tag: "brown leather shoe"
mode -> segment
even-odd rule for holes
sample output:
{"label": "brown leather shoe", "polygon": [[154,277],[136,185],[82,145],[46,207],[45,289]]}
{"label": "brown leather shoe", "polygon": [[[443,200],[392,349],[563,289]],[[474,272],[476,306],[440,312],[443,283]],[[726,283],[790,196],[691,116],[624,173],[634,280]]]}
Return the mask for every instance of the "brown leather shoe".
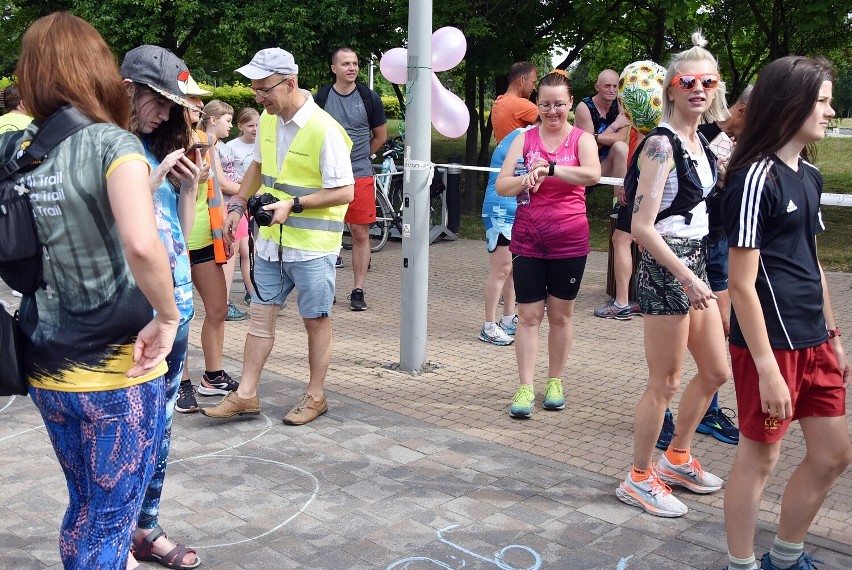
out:
{"label": "brown leather shoe", "polygon": [[314,420],[321,415],[327,412],[328,408],[327,401],[323,394],[321,400],[317,400],[305,393],[301,399],[283,419],[283,423],[289,425],[304,425]]}
{"label": "brown leather shoe", "polygon": [[251,398],[245,399],[241,397],[235,392],[229,392],[216,406],[201,408],[200,413],[208,417],[219,418],[229,418],[235,415],[251,414],[256,416],[260,411],[259,400],[257,396]]}

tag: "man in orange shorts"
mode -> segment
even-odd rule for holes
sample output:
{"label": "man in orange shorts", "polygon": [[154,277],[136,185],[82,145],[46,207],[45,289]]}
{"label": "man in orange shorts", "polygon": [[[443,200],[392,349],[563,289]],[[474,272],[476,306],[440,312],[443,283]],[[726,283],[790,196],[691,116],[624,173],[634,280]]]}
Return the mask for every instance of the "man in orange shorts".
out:
{"label": "man in orange shorts", "polygon": [[362,311],[367,309],[363,291],[371,253],[369,234],[370,224],[376,221],[374,174],[370,157],[380,149],[387,139],[386,116],[380,96],[365,85],[357,82],[359,67],[358,57],[351,48],[341,47],[334,51],[331,57],[331,70],[335,77],[335,83],[319,89],[315,102],[341,124],[353,142],[351,153],[352,168],[355,179],[355,198],[349,205],[345,218],[349,226],[352,239],[352,264],[354,276],[354,287],[349,297],[351,311]]}

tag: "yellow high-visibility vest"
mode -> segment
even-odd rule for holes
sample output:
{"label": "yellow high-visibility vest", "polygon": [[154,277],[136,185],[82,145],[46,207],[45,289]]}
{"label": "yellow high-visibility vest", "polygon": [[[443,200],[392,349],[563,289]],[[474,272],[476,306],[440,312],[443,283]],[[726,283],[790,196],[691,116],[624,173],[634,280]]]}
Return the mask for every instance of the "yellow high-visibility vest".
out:
{"label": "yellow high-visibility vest", "polygon": [[[351,149],[353,143],[341,125],[319,107],[315,107],[306,124],[299,130],[289,148],[279,171],[277,167],[277,131],[278,117],[264,111],[260,119],[259,131],[261,158],[261,191],[273,195],[281,201],[312,194],[322,189],[322,174],[320,166],[320,155],[325,136],[329,128],[338,128],[347,146],[347,154]],[[291,213],[283,226],[260,227],[260,235],[266,239],[280,243],[284,246],[307,251],[337,251],[340,246],[347,204],[329,207],[305,209],[301,214]]]}

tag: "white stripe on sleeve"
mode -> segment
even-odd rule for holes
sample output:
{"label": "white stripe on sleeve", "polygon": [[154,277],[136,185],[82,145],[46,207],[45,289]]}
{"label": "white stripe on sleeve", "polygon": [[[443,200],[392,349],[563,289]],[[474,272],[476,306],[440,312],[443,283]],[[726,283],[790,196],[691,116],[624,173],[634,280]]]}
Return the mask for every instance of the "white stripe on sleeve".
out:
{"label": "white stripe on sleeve", "polygon": [[760,203],[767,172],[772,165],[772,160],[765,159],[751,165],[746,175],[741,201],[739,225],[739,232],[736,245],[738,247],[755,248],[757,243],[757,234]]}

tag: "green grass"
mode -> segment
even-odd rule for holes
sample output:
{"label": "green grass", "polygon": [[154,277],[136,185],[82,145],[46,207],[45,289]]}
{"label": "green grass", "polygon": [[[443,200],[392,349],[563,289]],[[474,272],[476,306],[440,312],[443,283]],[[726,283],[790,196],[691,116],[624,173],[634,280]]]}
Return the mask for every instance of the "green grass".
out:
{"label": "green grass", "polygon": [[[852,207],[829,206],[822,209],[827,229],[818,237],[820,262],[826,270],[852,272]],[[817,163],[825,181],[825,193],[852,193],[852,138],[828,137],[817,145]],[[587,209],[589,217],[592,249],[596,251],[607,251],[609,245],[610,225],[609,215],[612,204],[612,192],[610,186],[596,187],[587,198]],[[464,156],[465,138],[449,139],[433,130],[432,145],[432,161],[439,163],[446,161],[449,156]],[[459,237],[484,240],[484,232],[479,211],[463,215]],[[391,120],[389,124],[389,137],[398,134],[396,126],[398,121]],[[481,206],[484,188],[477,188],[476,204]],[[843,126],[852,127],[852,119],[843,119]]]}

